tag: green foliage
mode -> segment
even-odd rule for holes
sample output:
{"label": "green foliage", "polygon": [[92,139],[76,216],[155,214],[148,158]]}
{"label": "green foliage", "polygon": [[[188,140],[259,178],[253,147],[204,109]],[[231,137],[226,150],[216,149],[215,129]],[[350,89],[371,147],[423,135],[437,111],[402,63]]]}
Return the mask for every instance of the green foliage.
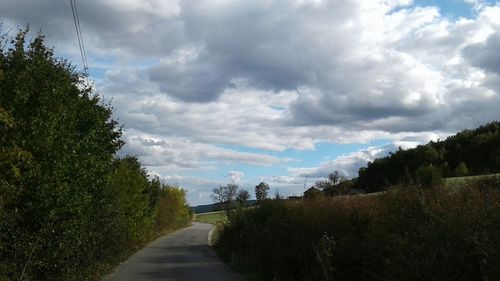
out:
{"label": "green foliage", "polygon": [[32,159],[31,153],[22,149],[16,144],[12,142],[7,138],[8,132],[14,128],[15,124],[14,120],[10,113],[0,107],[0,170],[3,177],[0,181],[6,184],[14,179],[19,179],[21,176],[21,168],[26,164],[30,164]]}
{"label": "green foliage", "polygon": [[418,168],[417,169],[415,173],[415,182],[421,186],[421,187],[428,188],[435,186],[439,186],[444,184],[444,180],[442,176],[442,172],[440,168],[435,166],[430,165],[428,166],[422,166]]}
{"label": "green foliage", "polygon": [[132,249],[156,235],[156,221],[162,204],[160,195],[162,187],[158,180],[149,180],[135,157],[128,157],[114,160],[116,153],[124,143],[120,140],[121,132],[116,121],[111,119],[112,109],[101,101],[89,86],[82,83],[82,78],[67,61],[54,58],[52,50],[44,47],[43,36],[39,35],[29,42],[25,40],[29,30],[23,30],[10,42],[0,42],[0,280],[85,280],[94,279],[105,264],[112,263]]}
{"label": "green foliage", "polygon": [[459,177],[466,176],[470,173],[469,172],[467,165],[463,162],[461,162],[454,170],[454,176]]}
{"label": "green foliage", "polygon": [[296,201],[269,201],[257,208],[246,209],[236,213],[230,223],[222,229],[216,248],[221,256],[255,280],[409,280],[500,280],[500,179],[489,179],[482,182],[469,183],[459,188],[436,187],[427,189],[411,188],[395,188],[377,196],[355,196]]}
{"label": "green foliage", "polygon": [[228,217],[224,211],[219,211],[217,212],[213,212],[200,214],[196,214],[194,217],[194,221],[216,225],[229,222],[228,221]]}
{"label": "green foliage", "polygon": [[107,234],[101,237],[105,240],[112,238],[113,242],[102,241],[103,244],[108,243],[106,251],[115,255],[119,255],[124,254],[123,250],[134,248],[155,236],[155,229],[154,220],[157,205],[150,205],[148,189],[151,184],[147,177],[146,172],[135,157],[128,156],[121,159],[116,159],[113,164],[113,170],[110,176],[110,183],[104,191],[103,203],[100,210],[100,216],[102,231]]}
{"label": "green foliage", "polygon": [[192,219],[193,215],[186,201],[186,194],[184,190],[180,188],[166,185],[162,185],[160,192],[158,212],[157,219],[157,231],[160,232],[176,229],[187,225],[191,219]]}
{"label": "green foliage", "polygon": [[20,163],[11,166],[17,181],[9,183],[12,187],[5,196],[15,193],[17,198],[8,211],[16,218],[8,228],[8,235],[2,236],[0,243],[5,246],[0,251],[1,260],[6,262],[6,271],[0,273],[14,279],[79,279],[93,263],[93,255],[101,247],[93,242],[100,229],[92,215],[99,209],[102,193],[102,187],[106,184],[112,158],[121,145],[120,130],[116,128],[116,122],[110,119],[112,109],[101,104],[97,96],[91,96],[91,89],[79,83],[79,78],[67,62],[53,58],[52,51],[43,45],[43,36],[38,36],[25,46],[26,31],[21,31],[10,45],[10,49],[0,51],[0,67],[3,78],[0,82],[0,104],[4,109],[3,120],[7,111],[10,115],[2,133],[2,152],[8,151],[9,144],[19,158],[31,158],[32,165],[20,168]]}
{"label": "green foliage", "polygon": [[376,159],[358,171],[359,176],[356,181],[356,188],[361,188],[371,192],[381,191],[395,184],[409,185],[414,184],[416,178],[418,181],[417,169],[431,166],[439,168],[443,177],[487,174],[500,172],[500,122],[493,122],[472,130],[466,130],[449,137],[445,140],[436,142],[432,141],[425,145],[420,145],[413,149],[404,150],[400,149],[386,157]]}
{"label": "green foliage", "polygon": [[[21,171],[24,172],[25,168],[30,168],[32,157],[30,153],[22,149],[5,137],[9,130],[15,129],[15,123],[13,118],[7,111],[0,107],[0,196],[0,258],[9,247],[2,242],[8,241],[11,234],[7,231],[17,226],[16,223],[19,218],[18,213],[15,209],[18,201],[24,190],[17,186],[22,175]],[[12,263],[4,263],[0,261],[0,279],[2,279],[2,272],[8,271]]]}

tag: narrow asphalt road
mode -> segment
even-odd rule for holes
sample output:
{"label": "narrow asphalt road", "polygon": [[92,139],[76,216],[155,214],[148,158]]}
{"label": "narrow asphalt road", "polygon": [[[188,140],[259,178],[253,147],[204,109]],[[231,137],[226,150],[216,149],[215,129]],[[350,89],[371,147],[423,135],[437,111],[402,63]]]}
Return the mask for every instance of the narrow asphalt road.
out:
{"label": "narrow asphalt road", "polygon": [[196,281],[201,280],[212,281],[241,281],[245,280],[241,276],[230,269],[226,264],[222,262],[208,245],[208,234],[214,225],[193,222],[192,226],[182,229],[170,234],[161,237],[151,243],[136,253],[127,260],[115,268],[114,272],[104,278],[103,281],[152,281],[156,280],[171,281]]}

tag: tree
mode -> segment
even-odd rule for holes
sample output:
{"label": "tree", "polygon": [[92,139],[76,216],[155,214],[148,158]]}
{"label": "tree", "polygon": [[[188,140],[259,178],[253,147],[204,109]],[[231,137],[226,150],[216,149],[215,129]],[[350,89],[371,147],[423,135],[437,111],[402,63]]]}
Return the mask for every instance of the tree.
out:
{"label": "tree", "polygon": [[129,247],[145,241],[154,234],[155,227],[152,213],[156,212],[156,206],[151,206],[148,191],[150,183],[148,180],[146,170],[142,168],[137,158],[132,156],[128,156],[113,161],[113,171],[110,177],[109,185],[105,190],[105,196],[109,201],[104,207],[101,213],[107,214],[106,220],[102,227],[105,229],[110,227],[109,231],[119,233],[113,238],[120,241],[115,245],[122,248],[125,244]]}
{"label": "tree", "polygon": [[327,180],[317,181],[313,186],[319,190],[321,190],[326,194],[324,195],[333,196],[347,194],[349,194],[350,190],[353,185],[351,181],[347,180],[347,178],[339,171],[335,170],[335,171],[329,174]]}
{"label": "tree", "polygon": [[242,189],[243,190],[239,190],[236,197],[236,200],[240,206],[244,207],[248,206],[248,201],[250,197],[250,193],[246,190]]}
{"label": "tree", "polygon": [[238,189],[238,185],[234,184],[226,184],[228,185],[219,186],[218,188],[214,188],[212,191],[212,197],[215,202],[223,209],[227,211],[228,211],[234,207],[234,203],[236,199]]}
{"label": "tree", "polygon": [[[97,238],[102,232],[102,210],[108,199],[105,195],[115,154],[122,145],[120,129],[115,121],[111,119],[112,110],[95,95],[91,87],[82,83],[83,79],[66,60],[55,58],[51,49],[45,47],[43,36],[39,35],[29,42],[25,40],[28,30],[22,30],[10,42],[0,41],[0,105],[2,109],[1,151],[23,151],[19,156],[11,157],[5,161],[11,169],[1,169],[0,179],[8,179],[10,188],[1,190],[0,198],[4,198],[14,191],[17,199],[10,202],[5,215],[13,219],[7,227],[0,222],[0,280],[55,280],[84,279],[103,246]],[[29,157],[31,165],[25,165]]]}
{"label": "tree", "polygon": [[421,166],[417,169],[415,173],[416,181],[421,187],[426,188],[430,188],[436,186],[442,185],[444,183],[444,179],[442,177],[442,172],[439,167],[433,166],[434,165],[429,165],[427,166]]}
{"label": "tree", "polygon": [[268,184],[264,182],[262,182],[258,184],[260,185],[255,186],[255,195],[258,202],[262,201],[266,199],[268,195],[268,191],[270,188]]}
{"label": "tree", "polygon": [[467,176],[469,172],[466,163],[462,162],[454,169],[454,176],[460,177],[461,176]]}
{"label": "tree", "polygon": [[321,181],[317,181],[314,186],[319,189],[322,190],[326,188],[334,186],[340,183],[342,181],[347,179],[345,177],[340,171],[336,170],[334,171],[328,175],[328,179],[326,180]]}
{"label": "tree", "polygon": [[190,209],[186,201],[186,194],[185,190],[175,186],[171,186],[163,184],[162,185],[160,192],[159,204],[157,218],[157,228],[158,232],[162,232],[166,230],[171,230],[187,225],[191,220],[192,212],[191,214]]}

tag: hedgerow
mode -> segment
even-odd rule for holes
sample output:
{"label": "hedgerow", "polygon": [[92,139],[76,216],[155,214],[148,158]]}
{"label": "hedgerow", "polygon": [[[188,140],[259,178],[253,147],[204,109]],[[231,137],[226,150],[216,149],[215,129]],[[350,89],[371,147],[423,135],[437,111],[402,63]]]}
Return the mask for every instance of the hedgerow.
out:
{"label": "hedgerow", "polygon": [[222,228],[216,248],[220,255],[249,276],[253,280],[366,280],[500,280],[500,179],[492,178],[477,182],[469,182],[460,187],[436,187],[432,188],[402,187],[394,188],[382,194],[367,196],[350,196],[304,200],[270,200],[263,203],[260,207],[242,210],[226,225]]}

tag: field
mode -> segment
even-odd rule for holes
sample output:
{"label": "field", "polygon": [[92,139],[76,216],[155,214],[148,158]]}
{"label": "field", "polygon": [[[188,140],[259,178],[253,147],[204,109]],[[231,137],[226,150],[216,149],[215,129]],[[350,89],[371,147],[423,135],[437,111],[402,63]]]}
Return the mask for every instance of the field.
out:
{"label": "field", "polygon": [[220,222],[227,222],[227,217],[225,212],[223,211],[217,211],[219,212],[214,212],[199,214],[195,214],[193,220],[197,222],[206,223],[215,225]]}
{"label": "field", "polygon": [[500,173],[495,174],[482,175],[474,176],[454,177],[446,178],[445,181],[446,185],[449,186],[454,185],[467,183],[465,182],[469,181],[473,181],[482,179],[487,178],[491,178],[500,177]]}

